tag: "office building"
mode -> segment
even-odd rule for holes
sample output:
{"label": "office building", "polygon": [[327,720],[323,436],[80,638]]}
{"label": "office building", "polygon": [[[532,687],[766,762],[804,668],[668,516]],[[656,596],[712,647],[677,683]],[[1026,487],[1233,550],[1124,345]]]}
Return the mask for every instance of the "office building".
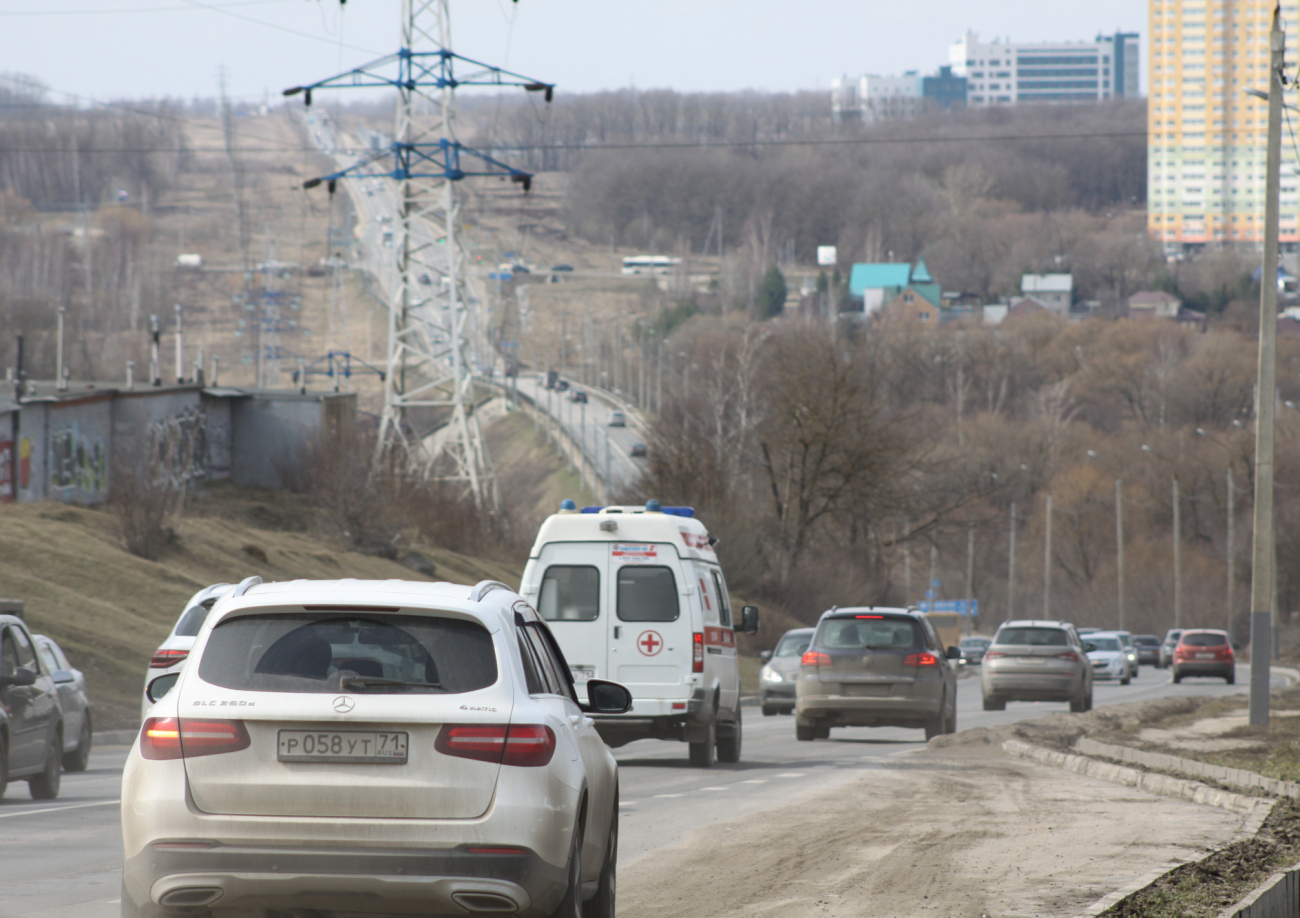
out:
{"label": "office building", "polygon": [[[1262,243],[1266,160],[1267,101],[1245,94],[1250,89],[1268,92],[1270,0],[1149,0],[1148,228],[1170,255],[1216,243],[1254,247]],[[1283,168],[1279,235],[1285,249],[1294,250],[1298,240],[1295,170]],[[1281,7],[1289,55],[1293,59],[1297,32],[1297,4],[1292,0]]]}
{"label": "office building", "polygon": [[1139,96],[1139,53],[1136,34],[1119,32],[1087,42],[1027,43],[981,42],[975,32],[967,31],[964,37],[950,47],[949,56],[953,74],[967,79],[967,106],[984,107],[1022,103],[1078,103]]}
{"label": "office building", "polygon": [[859,121],[871,123],[912,119],[927,111],[965,107],[966,80],[953,74],[951,68],[944,66],[935,76],[922,77],[915,71],[909,71],[900,76],[863,75],[854,80],[846,76],[834,80],[832,86],[832,112],[835,122]]}

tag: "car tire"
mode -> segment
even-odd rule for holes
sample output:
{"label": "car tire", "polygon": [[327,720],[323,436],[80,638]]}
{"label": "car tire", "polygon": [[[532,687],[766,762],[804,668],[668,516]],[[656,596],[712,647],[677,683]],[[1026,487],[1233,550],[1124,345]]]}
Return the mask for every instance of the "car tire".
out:
{"label": "car tire", "polygon": [[701,742],[695,742],[689,743],[689,761],[691,766],[701,768],[712,768],[715,762],[716,742],[716,724],[711,720],[707,725],[705,739]]}
{"label": "car tire", "polygon": [[955,700],[951,714],[946,720],[944,733],[949,735],[957,733],[957,714]]}
{"label": "car tire", "polygon": [[1093,711],[1093,706],[1094,700],[1093,695],[1093,691],[1090,687],[1088,694],[1085,699],[1085,712]]}
{"label": "car tire", "polygon": [[1180,683],[1182,678],[1182,674],[1174,667],[1172,674],[1172,683]]}
{"label": "car tire", "polygon": [[810,725],[806,726],[796,723],[796,728],[795,732],[797,741],[813,741],[815,738],[815,727]]}
{"label": "car tire", "polygon": [[0,799],[3,799],[8,781],[9,769],[7,742],[5,735],[0,732]]}
{"label": "car tire", "polygon": [[28,779],[30,793],[33,799],[46,800],[57,798],[59,792],[63,767],[62,758],[63,758],[61,738],[57,734],[48,747],[44,767],[40,773]]}
{"label": "car tire", "polygon": [[716,757],[718,762],[726,764],[737,764],[741,758],[743,734],[742,715],[742,709],[738,700],[735,712],[735,736],[718,737],[716,747]]}
{"label": "car tire", "polygon": [[1006,707],[1006,701],[993,696],[983,696],[983,709],[986,711],[1004,711]]}
{"label": "car tire", "polygon": [[582,905],[582,918],[615,918],[616,904],[616,878],[619,811],[618,806],[618,795],[616,791],[609,835],[603,866],[598,881],[596,894]]}
{"label": "car tire", "polygon": [[925,737],[927,741],[937,736],[941,735],[945,732],[946,718],[945,712],[946,702],[946,698],[942,699],[939,711],[935,716],[927,721],[924,727]]}
{"label": "car tire", "polygon": [[1129,685],[1131,681],[1131,677],[1126,676],[1120,680],[1120,684],[1123,686]]}
{"label": "car tire", "polygon": [[1229,672],[1224,677],[1226,684],[1231,685],[1235,684],[1235,672]]}
{"label": "car tire", "polygon": [[87,769],[93,741],[93,730],[90,710],[87,709],[84,714],[82,724],[76,749],[63,755],[63,767],[66,772],[81,772]]}
{"label": "car tire", "polygon": [[568,881],[565,893],[559,904],[552,913],[551,918],[583,918],[581,859],[582,842],[581,821],[574,829],[571,851],[568,862]]}
{"label": "car tire", "polygon": [[775,706],[764,704],[761,709],[763,716],[774,716],[778,714],[778,710]]}
{"label": "car tire", "polygon": [[819,724],[814,726],[813,730],[815,739],[828,739],[830,735],[831,726]]}

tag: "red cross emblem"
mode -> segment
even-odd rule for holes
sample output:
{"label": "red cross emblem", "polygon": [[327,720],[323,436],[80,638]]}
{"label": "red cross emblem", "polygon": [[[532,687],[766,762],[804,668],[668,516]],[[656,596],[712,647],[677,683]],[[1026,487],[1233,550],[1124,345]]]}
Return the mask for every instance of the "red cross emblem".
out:
{"label": "red cross emblem", "polygon": [[661,637],[655,630],[648,630],[641,633],[638,637],[636,643],[641,653],[646,656],[654,656],[658,654],[664,645]]}

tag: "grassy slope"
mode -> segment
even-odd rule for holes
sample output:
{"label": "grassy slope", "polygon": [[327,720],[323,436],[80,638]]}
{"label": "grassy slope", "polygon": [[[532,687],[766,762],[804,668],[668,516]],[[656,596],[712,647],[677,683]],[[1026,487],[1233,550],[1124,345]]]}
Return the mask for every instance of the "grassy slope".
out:
{"label": "grassy slope", "polygon": [[[249,496],[246,492],[218,489],[179,524],[179,545],[156,563],[132,556],[119,547],[112,517],[101,511],[54,504],[0,505],[0,596],[27,600],[27,620],[33,629],[54,637],[86,676],[99,727],[130,727],[138,721],[138,699],[150,654],[169,631],[190,595],[202,586],[221,581],[235,582],[254,573],[267,580],[358,578],[423,580],[427,578],[395,562],[353,552],[330,540],[281,528],[298,516],[292,498],[282,495]],[[444,550],[421,548],[438,569],[438,579],[472,583],[482,579],[499,579],[516,586],[521,569]],[[262,549],[265,564],[246,551],[245,546]],[[266,517],[266,525],[247,522],[249,515]]]}

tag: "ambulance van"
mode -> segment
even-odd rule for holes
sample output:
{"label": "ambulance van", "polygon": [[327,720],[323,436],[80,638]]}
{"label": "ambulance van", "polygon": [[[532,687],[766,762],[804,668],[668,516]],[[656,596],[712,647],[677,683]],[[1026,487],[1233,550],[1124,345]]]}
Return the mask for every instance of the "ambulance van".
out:
{"label": "ambulance van", "polygon": [[577,682],[593,678],[616,680],[633,692],[633,707],[623,715],[595,715],[596,729],[608,745],[616,747],[640,738],[687,741],[692,765],[708,768],[716,761],[739,762],[743,732],[735,630],[753,634],[758,628],[758,608],[748,605],[735,617],[710,535],[689,507],[662,507],[653,499],[644,506],[577,507],[568,499],[541,526],[526,567],[519,593],[543,615],[562,649]]}

